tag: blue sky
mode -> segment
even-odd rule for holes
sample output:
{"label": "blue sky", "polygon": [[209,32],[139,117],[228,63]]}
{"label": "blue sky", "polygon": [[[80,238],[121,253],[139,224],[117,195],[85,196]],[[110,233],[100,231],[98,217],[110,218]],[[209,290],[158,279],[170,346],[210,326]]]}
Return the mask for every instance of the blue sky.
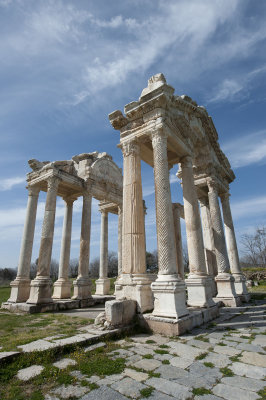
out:
{"label": "blue sky", "polygon": [[[24,178],[29,171],[27,159],[52,160],[69,159],[76,154],[98,150],[110,153],[121,168],[122,156],[116,145],[119,141],[119,134],[109,124],[108,114],[132,101],[137,100],[149,77],[159,72],[163,73],[178,95],[186,94],[206,107],[216,126],[222,147],[229,159],[236,175],[236,180],[231,186],[231,204],[238,240],[243,233],[253,233],[256,226],[266,223],[266,59],[266,2],[259,0],[118,0],[85,0],[0,0],[0,232],[0,267],[16,267],[18,259],[27,201]],[[144,194],[148,209],[146,221],[147,250],[156,249],[153,170],[144,163],[142,170]],[[100,217],[94,200],[92,220],[91,259],[99,255]],[[71,258],[77,257],[79,252],[81,202],[77,201],[74,214]],[[63,201],[58,199],[53,257],[59,259],[60,244],[64,209]],[[37,219],[33,259],[37,259],[45,197],[41,193]],[[117,216],[111,216],[109,226],[109,249],[117,250]],[[171,171],[172,200],[182,202],[182,195],[176,175],[176,165]]]}

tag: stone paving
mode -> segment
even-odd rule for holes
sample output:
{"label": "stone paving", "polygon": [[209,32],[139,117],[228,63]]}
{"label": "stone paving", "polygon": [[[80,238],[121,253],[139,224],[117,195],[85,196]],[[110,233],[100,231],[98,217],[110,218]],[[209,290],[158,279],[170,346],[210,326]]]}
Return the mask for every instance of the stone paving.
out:
{"label": "stone paving", "polygon": [[[121,347],[117,350],[110,352],[109,356],[114,359],[123,357],[126,361],[126,367],[122,373],[103,377],[97,376],[87,376],[76,370],[70,373],[78,379],[76,385],[62,385],[53,389],[45,396],[45,400],[57,400],[75,398],[82,400],[115,400],[138,399],[147,397],[151,400],[189,399],[200,400],[253,400],[266,398],[266,392],[262,393],[265,386],[266,366],[266,305],[260,304],[238,308],[222,308],[220,317],[207,326],[195,329],[181,337],[168,338],[161,335],[142,334],[133,336],[128,340],[123,339],[115,342]],[[54,364],[58,368],[65,368],[69,365],[76,367],[73,360],[66,356]],[[18,379],[24,379],[33,372],[28,367],[27,371],[19,370]],[[85,379],[95,386],[82,386],[79,382]],[[35,366],[35,374],[42,372],[42,366]],[[98,346],[93,345],[86,348],[87,351]],[[99,343],[98,347],[104,347],[106,343]]]}

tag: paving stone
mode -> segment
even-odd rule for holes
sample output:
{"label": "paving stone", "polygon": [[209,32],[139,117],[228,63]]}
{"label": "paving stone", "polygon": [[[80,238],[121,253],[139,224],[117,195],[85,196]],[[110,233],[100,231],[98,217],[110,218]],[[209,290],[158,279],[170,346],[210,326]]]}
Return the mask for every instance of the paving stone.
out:
{"label": "paving stone", "polygon": [[124,371],[124,374],[129,377],[135,380],[140,382],[143,381],[147,380],[149,377],[149,375],[147,373],[139,372],[135,370],[128,368],[127,367]]}
{"label": "paving stone", "polygon": [[265,353],[264,349],[261,346],[252,344],[241,343],[237,345],[236,348],[242,350],[253,352],[260,352]]}
{"label": "paving stone", "polygon": [[49,394],[46,394],[44,398],[44,400],[60,400],[59,397],[54,396]]}
{"label": "paving stone", "polygon": [[169,354],[160,354],[154,353],[153,356],[153,358],[158,360],[161,361],[165,360],[169,360],[173,358],[173,355]]}
{"label": "paving stone", "polygon": [[148,400],[173,400],[174,398],[174,397],[164,394],[163,393],[156,390],[154,391],[153,391],[151,396],[149,396]]}
{"label": "paving stone", "polygon": [[236,350],[235,348],[228,346],[222,346],[216,345],[213,349],[213,351],[220,354],[224,354],[229,356],[233,356],[237,355],[241,353],[241,351],[240,349]]}
{"label": "paving stone", "polygon": [[109,375],[107,377],[110,381],[115,382],[120,380],[125,377],[125,373],[123,371],[121,374],[117,374]]}
{"label": "paving stone", "polygon": [[216,379],[221,379],[223,375],[222,374],[219,369],[215,367],[211,368],[210,367],[206,367],[203,363],[196,361],[189,367],[189,371],[194,374],[196,374],[199,376],[211,376],[215,378]]}
{"label": "paving stone", "polygon": [[260,398],[260,396],[253,392],[252,392],[228,385],[223,384],[219,384],[212,389],[212,391],[215,395],[220,396],[225,399],[228,400],[238,399],[245,400],[255,400]]}
{"label": "paving stone", "polygon": [[112,380],[108,379],[108,377],[101,379],[97,381],[97,385],[102,386],[110,385],[114,382]]}
{"label": "paving stone", "polygon": [[240,361],[250,364],[262,367],[265,367],[266,365],[266,355],[262,355],[257,353],[248,352],[244,351],[241,356],[241,357]]}
{"label": "paving stone", "polygon": [[139,361],[133,364],[131,364],[137,368],[143,369],[148,371],[152,371],[153,370],[161,365],[161,362],[157,360],[153,359],[143,359]]}
{"label": "paving stone", "polygon": [[126,365],[128,366],[129,365],[134,365],[135,362],[142,360],[142,356],[137,354],[132,355],[134,356],[127,357]]}
{"label": "paving stone", "polygon": [[78,379],[79,380],[87,379],[87,376],[81,373],[80,371],[74,370],[75,371],[70,371],[69,374],[74,377]]}
{"label": "paving stone", "polygon": [[60,369],[64,369],[71,365],[76,365],[77,363],[76,361],[68,358],[63,358],[65,359],[62,359],[52,364],[56,367]]}
{"label": "paving stone", "polygon": [[87,352],[92,351],[98,348],[103,348],[107,346],[106,343],[102,342],[99,343],[95,344],[94,344],[84,348],[84,351]]}
{"label": "paving stone", "polygon": [[196,396],[195,395],[194,400],[220,400],[223,398],[210,394],[201,396]]}
{"label": "paving stone", "polygon": [[34,377],[39,375],[44,369],[44,367],[39,365],[33,365],[29,367],[19,370],[17,374],[17,378],[23,381],[27,381]]}
{"label": "paving stone", "polygon": [[[123,358],[133,356],[134,354],[133,352],[125,349],[119,349],[115,350],[110,353],[107,353],[114,358],[121,358],[121,357]],[[116,354],[117,353],[119,354]]]}
{"label": "paving stone", "polygon": [[95,337],[95,335],[89,334],[86,334],[82,335],[77,335],[62,339],[61,339],[54,341],[54,344],[60,346],[62,346],[72,344],[81,343],[90,338]]}
{"label": "paving stone", "polygon": [[210,376],[203,377],[205,376],[199,376],[198,374],[188,373],[188,377],[183,377],[173,380],[181,385],[182,385],[186,386],[190,388],[198,388],[203,387],[207,389],[210,389],[215,384],[217,380],[216,377],[210,375]]}
{"label": "paving stone", "polygon": [[95,383],[99,381],[101,378],[97,376],[93,375],[90,377],[85,379],[87,380],[87,381],[91,383]]}
{"label": "paving stone", "polygon": [[225,332],[213,332],[207,336],[209,336],[209,337],[220,340],[224,337]]}
{"label": "paving stone", "polygon": [[24,352],[42,351],[57,347],[57,344],[46,341],[42,339],[40,339],[24,345],[16,346]]}
{"label": "paving stone", "polygon": [[100,388],[96,389],[85,395],[81,398],[78,400],[128,400],[128,397],[126,397],[114,390],[109,387],[105,386],[101,386]]}
{"label": "paving stone", "polygon": [[89,389],[91,388],[82,386],[76,385],[62,385],[52,390],[51,391],[50,393],[60,396],[60,398],[67,399],[71,397],[78,397],[82,396],[89,391],[91,390]]}
{"label": "paving stone", "polygon": [[229,366],[227,365],[231,364],[231,361],[227,355],[214,353],[208,353],[208,355],[203,359],[198,361],[203,363],[206,362],[212,362],[215,366],[220,367],[218,368]]}
{"label": "paving stone", "polygon": [[[210,348],[212,344],[216,344],[220,342],[220,340],[210,337],[209,340],[210,346]],[[224,343],[224,340],[223,341]]]}
{"label": "paving stone", "polygon": [[245,364],[246,363],[234,362],[230,367],[235,374],[238,375],[256,379],[264,379],[266,376],[266,368]]}
{"label": "paving stone", "polygon": [[147,334],[148,335],[142,334],[139,335],[131,336],[131,340],[132,339],[137,342],[142,343],[146,343],[147,340],[152,340],[158,344],[159,345],[166,344],[169,340],[169,338],[156,334],[153,335]]}
{"label": "paving stone", "polygon": [[5,359],[13,356],[17,354],[19,354],[19,352],[10,351],[8,352],[0,352],[0,360],[3,359]]}
{"label": "paving stone", "polygon": [[112,388],[116,390],[120,393],[124,395],[129,396],[132,398],[138,398],[140,395],[140,390],[141,390],[147,387],[143,385],[143,384],[128,377],[125,377],[124,379],[111,385]]}
{"label": "paving stone", "polygon": [[241,389],[257,392],[262,389],[263,389],[265,385],[265,381],[260,381],[255,379],[238,376],[233,376],[235,377],[224,377],[220,382],[226,385],[230,385],[235,387],[239,387]]}
{"label": "paving stone", "polygon": [[194,346],[198,348],[206,350],[210,347],[211,347],[211,344],[209,342],[205,342],[200,340],[195,340],[193,339],[189,341],[185,344],[192,346]]}
{"label": "paving stone", "polygon": [[228,339],[229,340],[223,340],[223,343],[227,345],[228,346],[236,348],[235,347],[240,343],[233,341],[232,341]]}
{"label": "paving stone", "polygon": [[175,367],[177,367],[185,369],[193,363],[193,360],[189,359],[191,360],[181,357],[174,357],[170,360],[170,364],[174,366]]}
{"label": "paving stone", "polygon": [[146,384],[166,394],[173,396],[175,399],[182,400],[190,399],[192,395],[192,393],[190,389],[177,383],[172,381],[168,381],[167,379],[159,378],[152,378],[147,381],[146,380]]}
{"label": "paving stone", "polygon": [[193,359],[194,361],[195,357],[196,357],[201,354],[204,353],[204,350],[196,348],[193,347],[186,344],[181,343],[177,342],[169,342],[168,344],[172,349],[172,353],[174,353],[181,357],[184,357],[188,359]]}
{"label": "paving stone", "polygon": [[185,378],[186,380],[189,376],[189,373],[183,369],[182,368],[178,368],[171,365],[161,365],[160,367],[153,371],[156,373],[160,373],[162,378],[171,380],[181,378]]}
{"label": "paving stone", "polygon": [[145,345],[140,345],[138,343],[136,347],[131,350],[135,352],[133,353],[136,353],[140,355],[145,355],[152,354],[153,356],[153,348],[144,346]]}
{"label": "paving stone", "polygon": [[256,335],[255,339],[252,342],[252,344],[257,345],[264,347],[266,346],[266,335]]}

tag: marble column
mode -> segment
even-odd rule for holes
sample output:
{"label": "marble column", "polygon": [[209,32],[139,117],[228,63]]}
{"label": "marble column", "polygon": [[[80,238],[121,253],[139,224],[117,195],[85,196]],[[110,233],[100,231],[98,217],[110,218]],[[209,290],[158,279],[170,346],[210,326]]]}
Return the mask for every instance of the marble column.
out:
{"label": "marble column", "polygon": [[200,216],[197,195],[194,180],[192,163],[192,159],[189,155],[181,159],[182,179],[184,206],[184,214],[186,226],[187,243],[190,273],[186,282],[188,293],[188,305],[198,307],[209,307],[215,304],[212,299],[211,279],[207,274],[204,250]]}
{"label": "marble column", "polygon": [[184,280],[184,264],[183,257],[182,238],[181,233],[180,212],[180,205],[177,203],[173,203],[173,212],[174,224],[175,236],[176,244],[177,264],[177,269],[178,273],[182,280],[183,278]]}
{"label": "marble column", "polygon": [[104,210],[101,211],[101,230],[100,253],[99,277],[96,281],[96,295],[108,295],[110,288],[110,280],[108,277],[108,212]]}
{"label": "marble column", "polygon": [[39,194],[40,188],[37,186],[28,186],[28,199],[26,217],[23,235],[22,240],[19,260],[18,267],[17,276],[15,280],[11,282],[11,293],[8,302],[12,302],[16,303],[21,302],[25,302],[29,298],[30,290],[30,268],[35,228],[37,208]]}
{"label": "marble column", "polygon": [[59,179],[55,177],[50,177],[47,182],[47,192],[45,210],[44,218],[43,222],[41,240],[38,260],[37,273],[36,278],[31,283],[30,296],[26,303],[35,304],[43,304],[52,302],[51,294],[52,290],[52,281],[50,277],[50,268],[53,242],[55,218],[56,207],[57,191],[59,183]]}
{"label": "marble column", "polygon": [[216,297],[216,301],[222,301],[225,305],[232,306],[238,306],[241,302],[239,296],[237,296],[235,289],[233,276],[230,273],[230,268],[228,256],[226,246],[222,220],[219,202],[218,193],[218,189],[216,181],[213,179],[209,178],[207,182],[209,192],[208,192],[210,212],[212,225],[216,257],[217,262],[218,274],[215,279],[217,284],[217,289],[218,293]]}
{"label": "marble column", "polygon": [[152,140],[154,167],[155,195],[156,211],[157,238],[158,260],[158,276],[155,282],[152,283],[152,291],[154,295],[154,308],[153,315],[157,316],[175,318],[177,319],[189,313],[186,307],[185,284],[180,278],[177,273],[177,264],[175,236],[172,204],[169,177],[169,172],[167,150],[167,137],[164,133],[156,132],[152,136]]}
{"label": "marble column", "polygon": [[82,305],[86,306],[90,302],[92,301],[91,290],[91,281],[89,277],[89,270],[90,248],[91,219],[91,209],[92,197],[87,191],[83,195],[83,205],[81,227],[80,250],[79,262],[78,271],[78,275],[77,279],[73,282],[74,286],[74,294],[72,299],[83,300]]}
{"label": "marble column", "polygon": [[217,274],[216,258],[215,254],[214,241],[211,223],[210,211],[207,197],[200,197],[199,201],[201,212],[201,217],[202,227],[204,246],[205,255],[205,259],[207,270],[208,275],[212,278],[212,295],[214,298],[217,294],[217,290],[216,283],[214,278]]}
{"label": "marble column", "polygon": [[123,217],[122,208],[120,205],[118,208],[118,278],[122,273],[122,227]]}
{"label": "marble column", "polygon": [[72,219],[73,209],[73,203],[75,199],[71,198],[64,198],[65,204],[65,211],[62,236],[60,257],[59,268],[58,280],[54,284],[54,292],[52,297],[55,299],[70,299],[71,295],[71,282],[68,277],[69,273],[70,250],[71,244]]}
{"label": "marble column", "polygon": [[231,272],[235,280],[235,285],[236,293],[240,296],[241,300],[246,302],[250,300],[250,295],[247,290],[245,282],[246,280],[245,276],[242,274],[240,265],[238,252],[236,239],[235,234],[233,221],[231,211],[229,199],[230,195],[228,191],[220,196],[222,205],[225,234],[228,255]]}
{"label": "marble column", "polygon": [[139,308],[142,312],[153,309],[152,293],[150,286],[151,281],[146,272],[146,254],[145,243],[144,216],[142,196],[141,166],[140,149],[140,144],[135,141],[131,141],[121,144],[123,156],[124,171],[123,182],[123,212],[122,235],[122,272],[115,284],[115,294],[117,299],[125,298],[136,300]]}

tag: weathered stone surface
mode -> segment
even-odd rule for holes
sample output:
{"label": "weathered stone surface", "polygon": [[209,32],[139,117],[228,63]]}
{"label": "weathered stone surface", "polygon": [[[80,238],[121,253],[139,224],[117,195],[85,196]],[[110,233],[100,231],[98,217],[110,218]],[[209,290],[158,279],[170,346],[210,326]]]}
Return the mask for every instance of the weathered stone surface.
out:
{"label": "weathered stone surface", "polygon": [[229,356],[233,356],[237,355],[241,353],[241,350],[238,350],[228,346],[223,346],[215,345],[213,351],[220,354],[224,354]]}
{"label": "weathered stone surface", "polygon": [[222,374],[218,368],[214,367],[210,368],[211,367],[206,367],[204,364],[197,361],[190,365],[189,370],[192,373],[199,376],[208,377],[213,377],[216,379],[221,379],[222,375]]}
{"label": "weathered stone surface", "polygon": [[266,386],[264,381],[260,381],[255,379],[237,376],[233,376],[235,377],[226,377],[221,380],[221,383],[232,386],[240,388],[245,390],[257,392],[262,389]]}
{"label": "weathered stone surface", "polygon": [[243,363],[238,362],[234,362],[230,367],[235,374],[238,375],[256,379],[264,379],[266,376],[266,368],[261,367],[259,366],[255,366]]}
{"label": "weathered stone surface", "polygon": [[77,386],[71,385],[62,385],[58,387],[50,391],[52,392],[50,393],[60,396],[60,398],[67,399],[71,397],[78,397],[82,396],[86,393],[90,391],[90,388],[86,386],[87,387],[76,385]]}
{"label": "weathered stone surface", "polygon": [[256,366],[265,367],[266,365],[266,355],[262,355],[257,353],[253,353],[244,351],[240,359],[243,363],[246,363],[251,364]]}
{"label": "weathered stone surface", "polygon": [[16,346],[24,352],[42,351],[57,347],[57,344],[53,343],[40,339],[24,345]]}
{"label": "weathered stone surface", "polygon": [[156,390],[152,392],[151,396],[149,396],[149,400],[172,400],[175,399],[171,396],[164,394],[163,393]]}
{"label": "weathered stone surface", "polygon": [[14,356],[15,355],[19,354],[19,352],[10,351],[8,352],[0,352],[0,360],[9,358]]}
{"label": "weathered stone surface", "polygon": [[237,345],[236,348],[242,350],[252,352],[257,352],[266,353],[261,346],[257,345],[244,343],[241,343]]}
{"label": "weathered stone surface", "polygon": [[188,378],[189,374],[188,372],[181,368],[174,367],[171,365],[162,365],[153,372],[158,373],[160,373],[161,377],[165,379],[171,380],[181,378]]}
{"label": "weathered stone surface", "polygon": [[75,360],[67,358],[63,358],[65,359],[62,359],[58,361],[53,364],[54,366],[60,369],[64,369],[71,365],[75,365],[78,363]]}
{"label": "weathered stone surface", "polygon": [[139,372],[133,369],[127,368],[124,370],[124,374],[129,377],[137,381],[141,382],[147,380],[149,376],[147,373]]}
{"label": "weathered stone surface", "polygon": [[223,354],[209,353],[208,354],[204,359],[200,360],[199,361],[203,363],[206,362],[211,362],[216,366],[220,368],[223,367],[225,367],[232,363],[228,356]]}
{"label": "weathered stone surface", "polygon": [[192,347],[192,346],[178,342],[169,342],[168,344],[171,348],[173,353],[174,353],[181,357],[185,357],[185,358],[194,360],[195,358],[196,357],[205,352],[204,351],[204,350]]}
{"label": "weathered stone surface", "polygon": [[27,381],[36,376],[40,374],[44,369],[44,367],[39,365],[33,365],[29,367],[22,369],[18,371],[17,376],[18,379],[23,381]]}
{"label": "weathered stone surface", "polygon": [[157,360],[151,359],[143,359],[133,364],[136,368],[145,369],[143,370],[151,371],[157,368],[161,365],[161,362]]}
{"label": "weathered stone surface", "polygon": [[256,335],[255,339],[253,340],[252,344],[262,346],[262,347],[266,347],[266,335]]}
{"label": "weathered stone surface", "polygon": [[124,395],[129,396],[132,398],[138,398],[140,395],[140,390],[144,389],[146,387],[141,383],[136,381],[128,377],[126,377],[120,381],[115,383],[111,385],[111,387],[119,392]]}
{"label": "weathered stone surface", "polygon": [[200,396],[196,396],[195,395],[194,400],[220,400],[223,398],[210,394],[206,395]]}
{"label": "weathered stone surface", "polygon": [[184,358],[182,357],[174,357],[170,360],[170,364],[174,366],[175,367],[177,367],[185,369],[193,363],[193,360]]}
{"label": "weathered stone surface", "polygon": [[106,347],[106,343],[102,342],[98,343],[95,343],[97,344],[91,345],[89,346],[84,348],[84,351],[87,352],[92,351],[98,348],[102,348]]}
{"label": "weathered stone surface", "polygon": [[241,389],[237,387],[235,387],[223,384],[219,384],[213,388],[212,391],[215,395],[219,396],[227,400],[237,399],[246,400],[254,400],[259,399],[260,396],[256,393]]}
{"label": "weathered stone surface", "polygon": [[201,349],[206,350],[211,346],[209,342],[205,342],[200,340],[196,340],[192,339],[193,340],[189,340],[186,344],[192,346],[194,346]]}
{"label": "weathered stone surface", "polygon": [[128,397],[126,397],[114,390],[109,387],[105,386],[102,386],[98,389],[94,390],[80,398],[80,400],[128,400]]}
{"label": "weathered stone surface", "polygon": [[190,389],[175,382],[160,378],[152,378],[147,381],[146,382],[147,385],[151,386],[164,393],[172,396],[176,399],[181,400],[191,399],[192,393]]}
{"label": "weathered stone surface", "polygon": [[96,336],[95,335],[88,333],[87,334],[83,333],[85,334],[80,334],[66,338],[57,340],[54,342],[55,346],[57,345],[61,346],[73,344],[85,342],[88,338],[89,339]]}

